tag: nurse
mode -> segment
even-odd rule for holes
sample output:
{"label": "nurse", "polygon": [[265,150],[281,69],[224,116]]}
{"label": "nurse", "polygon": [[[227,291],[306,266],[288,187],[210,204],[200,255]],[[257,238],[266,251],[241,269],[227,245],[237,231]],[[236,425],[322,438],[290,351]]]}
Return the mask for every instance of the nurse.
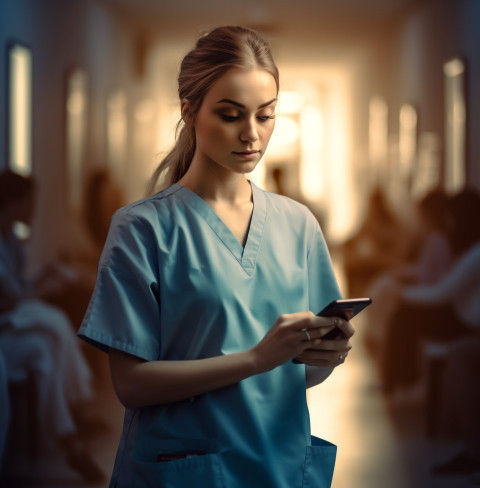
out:
{"label": "nurse", "polygon": [[[182,121],[176,145],[160,164],[153,178],[152,189],[161,176],[164,190],[119,210],[113,219],[99,266],[96,288],[79,333],[81,337],[109,353],[112,378],[117,395],[126,408],[125,421],[110,487],[130,487],[275,488],[330,487],[337,447],[311,436],[305,389],[324,380],[347,357],[354,328],[339,318],[319,318],[314,313],[340,295],[322,233],[315,218],[305,207],[285,197],[263,191],[246,179],[265,152],[274,127],[279,83],[278,72],[266,42],[253,31],[238,26],[219,27],[199,39],[194,49],[183,59],[178,80]],[[321,340],[336,324],[344,331],[344,339]]]}

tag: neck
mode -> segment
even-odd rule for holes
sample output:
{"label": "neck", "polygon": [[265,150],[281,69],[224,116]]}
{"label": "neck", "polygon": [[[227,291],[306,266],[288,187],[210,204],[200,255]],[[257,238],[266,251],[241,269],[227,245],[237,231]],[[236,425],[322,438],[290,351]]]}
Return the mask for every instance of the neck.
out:
{"label": "neck", "polygon": [[240,174],[221,168],[217,165],[197,164],[196,165],[194,160],[185,175],[180,179],[178,183],[190,189],[206,200],[218,202],[222,201],[226,203],[235,204],[251,199],[251,187],[244,174]]}

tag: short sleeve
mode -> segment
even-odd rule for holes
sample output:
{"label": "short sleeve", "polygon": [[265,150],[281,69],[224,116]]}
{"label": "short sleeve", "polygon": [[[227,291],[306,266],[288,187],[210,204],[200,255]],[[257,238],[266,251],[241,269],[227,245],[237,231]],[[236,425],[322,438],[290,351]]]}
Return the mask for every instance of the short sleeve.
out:
{"label": "short sleeve", "polygon": [[335,275],[331,259],[324,237],[317,220],[311,215],[309,226],[309,246],[307,258],[308,272],[308,287],[309,307],[312,312],[317,313],[327,305],[330,301],[341,298],[341,295]]}
{"label": "short sleeve", "polygon": [[153,228],[148,219],[143,218],[133,211],[121,210],[114,216],[100,261],[96,285],[85,316],[78,333],[79,337],[105,351],[111,347],[147,360],[158,360],[161,346],[157,240]]}

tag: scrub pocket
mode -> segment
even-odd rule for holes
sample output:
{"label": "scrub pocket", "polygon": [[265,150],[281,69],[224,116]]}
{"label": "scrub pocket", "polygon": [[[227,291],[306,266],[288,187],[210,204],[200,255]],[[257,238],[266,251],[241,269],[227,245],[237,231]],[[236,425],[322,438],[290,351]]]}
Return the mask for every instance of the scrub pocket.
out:
{"label": "scrub pocket", "polygon": [[223,477],[220,455],[216,452],[216,441],[200,440],[166,441],[155,442],[156,455],[145,461],[136,459],[132,463],[132,474],[130,487],[141,488],[190,488],[194,486],[200,488],[227,488]]}
{"label": "scrub pocket", "polygon": [[306,447],[306,453],[303,484],[303,488],[329,488],[332,481],[335,463],[337,446],[321,439],[312,436],[312,445]]}

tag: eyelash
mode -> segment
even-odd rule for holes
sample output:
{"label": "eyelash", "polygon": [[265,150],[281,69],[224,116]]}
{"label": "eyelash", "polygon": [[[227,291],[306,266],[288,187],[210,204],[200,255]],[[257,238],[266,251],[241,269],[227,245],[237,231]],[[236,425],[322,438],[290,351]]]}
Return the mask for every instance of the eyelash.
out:
{"label": "eyelash", "polygon": [[[226,122],[231,123],[238,121],[242,117],[238,116],[232,116],[221,114],[221,118]],[[260,122],[268,122],[266,121],[275,119],[275,115],[271,115],[273,116],[260,116],[256,117],[258,118]]]}

